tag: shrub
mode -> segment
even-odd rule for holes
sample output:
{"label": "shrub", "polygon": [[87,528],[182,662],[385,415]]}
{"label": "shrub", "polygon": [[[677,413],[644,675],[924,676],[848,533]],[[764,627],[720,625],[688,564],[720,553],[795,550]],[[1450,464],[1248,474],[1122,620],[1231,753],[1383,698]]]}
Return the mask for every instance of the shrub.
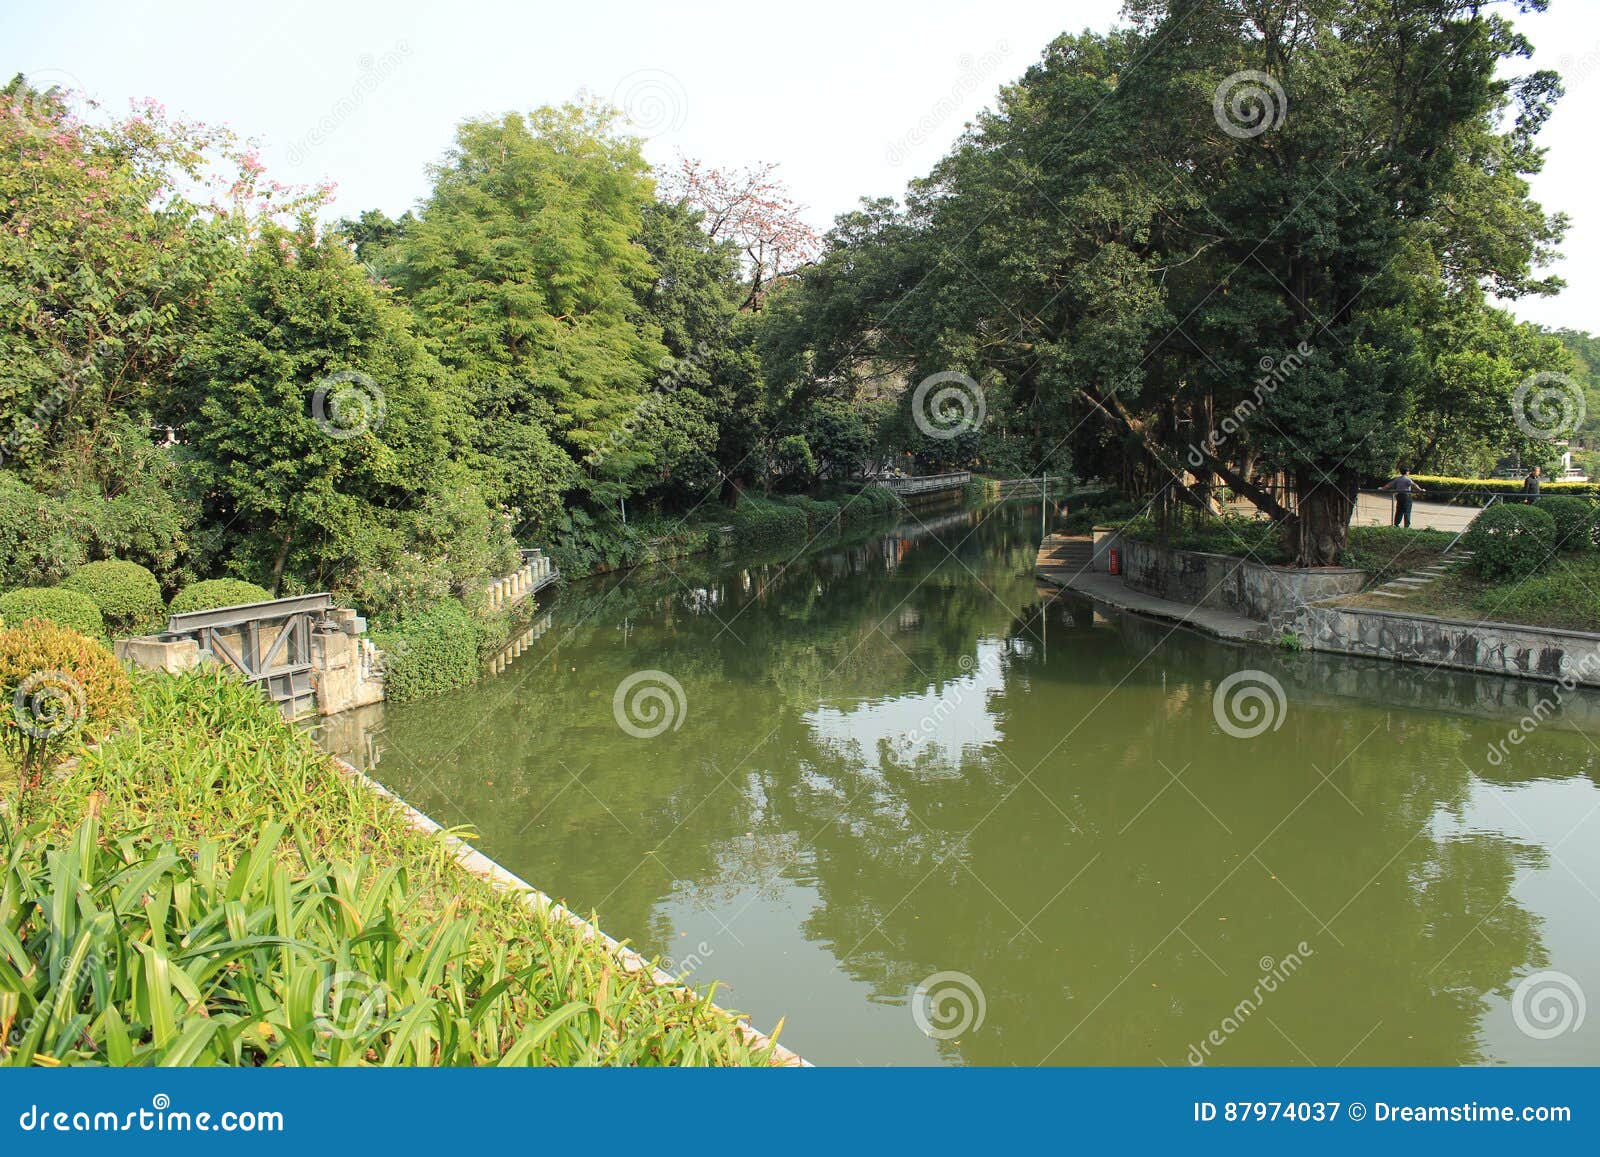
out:
{"label": "shrub", "polygon": [[80,592],[59,588],[21,588],[0,597],[0,622],[19,624],[32,619],[44,619],[96,639],[104,638],[106,631],[102,613],[93,600]]}
{"label": "shrub", "polygon": [[101,643],[70,628],[41,618],[34,618],[0,630],[0,701],[9,709],[0,716],[0,742],[19,764],[22,793],[37,782],[45,766],[55,755],[80,741],[101,739],[131,708],[130,678],[114,655]]}
{"label": "shrub", "polygon": [[1548,513],[1554,521],[1556,550],[1582,551],[1594,549],[1596,544],[1597,523],[1600,519],[1600,507],[1587,498],[1560,495],[1549,497],[1541,497],[1534,507]]}
{"label": "shrub", "polygon": [[103,615],[107,629],[115,636],[152,629],[162,617],[165,606],[158,581],[153,573],[139,564],[125,561],[99,561],[90,563],[76,570],[61,583],[61,588],[78,592],[93,600]]}
{"label": "shrub", "polygon": [[[1523,482],[1521,478],[1503,479],[1472,479],[1444,476],[1412,475],[1414,479],[1426,492],[1426,500],[1468,505],[1481,505],[1493,495],[1511,496],[1523,494]],[[1592,496],[1600,494],[1600,482],[1554,482],[1545,480],[1541,488],[1541,495],[1577,495]]]}
{"label": "shrub", "polygon": [[1519,578],[1534,573],[1555,550],[1556,526],[1550,514],[1532,505],[1500,503],[1487,508],[1473,520],[1463,538],[1462,547],[1473,552],[1473,569],[1484,578]]}
{"label": "shrub", "polygon": [[168,609],[171,615],[269,601],[272,597],[270,592],[254,583],[230,578],[200,581],[182,589],[173,599]]}
{"label": "shrub", "polygon": [[28,584],[43,585],[57,582],[86,560],[85,549],[67,513],[56,498],[36,491],[8,472],[0,471],[0,589]]}
{"label": "shrub", "polygon": [[730,518],[740,545],[763,545],[791,538],[804,538],[808,529],[807,519],[803,511],[795,506],[762,499],[747,497],[742,499]]}
{"label": "shrub", "polygon": [[426,610],[400,619],[393,628],[374,633],[374,640],[384,656],[385,698],[399,702],[417,700],[471,684],[478,676],[480,630],[459,600],[447,599]]}

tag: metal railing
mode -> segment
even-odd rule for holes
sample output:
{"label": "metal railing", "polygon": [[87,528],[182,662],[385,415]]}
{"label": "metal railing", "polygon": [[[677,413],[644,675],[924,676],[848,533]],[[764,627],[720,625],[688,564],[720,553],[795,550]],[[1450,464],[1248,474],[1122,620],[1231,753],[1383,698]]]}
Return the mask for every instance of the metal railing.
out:
{"label": "metal railing", "polygon": [[234,668],[248,681],[260,685],[269,698],[291,716],[298,714],[315,700],[312,682],[312,632],[324,623],[335,602],[327,592],[262,602],[170,615],[163,639],[194,638],[202,652]]}

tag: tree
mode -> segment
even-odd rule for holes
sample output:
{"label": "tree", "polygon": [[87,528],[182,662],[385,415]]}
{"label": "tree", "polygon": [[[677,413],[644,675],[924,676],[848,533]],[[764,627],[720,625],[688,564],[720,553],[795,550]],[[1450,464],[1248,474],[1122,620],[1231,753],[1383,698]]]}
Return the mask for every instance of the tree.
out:
{"label": "tree", "polygon": [[496,498],[519,508],[522,523],[534,531],[552,524],[560,510],[562,492],[586,485],[585,458],[600,453],[624,431],[667,353],[639,298],[656,273],[639,239],[642,213],[651,200],[651,183],[636,141],[614,135],[615,114],[597,106],[571,106],[463,122],[450,155],[433,170],[434,189],[391,248],[376,257],[414,309],[445,364],[458,373],[475,419],[475,441]]}
{"label": "tree", "polygon": [[778,165],[769,162],[744,169],[719,169],[688,158],[680,158],[678,167],[664,179],[669,197],[701,213],[705,230],[714,242],[732,242],[743,256],[748,291],[740,308],[759,312],[773,283],[788,277],[815,258],[820,240],[803,218],[803,208],[793,200],[785,184],[776,176]]}
{"label": "tree", "polygon": [[[429,562],[445,559],[466,542],[484,561],[456,575],[461,582],[482,577],[490,565],[505,562],[510,540],[452,464],[463,449],[448,375],[413,334],[408,313],[372,286],[338,238],[318,233],[308,218],[293,232],[270,226],[252,247],[240,272],[228,283],[209,326],[187,362],[184,422],[210,524],[224,529],[231,569],[279,591],[372,586],[356,564],[385,561],[373,528],[400,535],[412,548],[425,538]],[[443,516],[457,531],[416,531],[448,503],[475,502],[478,512]],[[365,608],[376,613],[402,605],[406,592],[390,591],[391,606]]]}

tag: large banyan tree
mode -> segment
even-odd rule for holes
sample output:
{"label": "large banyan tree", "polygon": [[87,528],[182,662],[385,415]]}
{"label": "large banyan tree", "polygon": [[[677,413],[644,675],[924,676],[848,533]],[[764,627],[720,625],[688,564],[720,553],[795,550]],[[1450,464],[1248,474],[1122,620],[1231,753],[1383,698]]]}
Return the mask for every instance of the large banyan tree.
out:
{"label": "large banyan tree", "polygon": [[[1555,74],[1516,69],[1530,49],[1507,15],[1545,7],[1545,0],[1517,0],[1502,10],[1471,0],[1134,0],[1117,31],[1061,36],[911,193],[900,220],[863,232],[842,221],[808,291],[829,296],[815,315],[855,325],[854,356],[901,356],[916,373],[958,368],[1001,394],[1012,422],[1037,432],[1039,460],[1065,442],[1084,467],[1130,460],[1153,486],[1204,508],[1223,484],[1279,523],[1300,566],[1337,564],[1359,483],[1391,467],[1407,447],[1477,441],[1510,451],[1526,436],[1513,424],[1512,395],[1520,376],[1561,365],[1554,341],[1507,339],[1508,320],[1487,301],[1557,290],[1559,281],[1537,276],[1566,224],[1531,201],[1525,178],[1542,164],[1534,138],[1561,89]],[[861,248],[887,244],[898,253],[895,276]],[[852,281],[866,267],[889,297]],[[1288,494],[1258,483],[1266,475],[1287,477]]]}

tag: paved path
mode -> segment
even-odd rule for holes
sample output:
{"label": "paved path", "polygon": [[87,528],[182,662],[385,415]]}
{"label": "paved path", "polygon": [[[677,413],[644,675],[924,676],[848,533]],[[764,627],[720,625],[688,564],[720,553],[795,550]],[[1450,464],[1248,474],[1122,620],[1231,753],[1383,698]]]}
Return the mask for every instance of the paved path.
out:
{"label": "paved path", "polygon": [[1092,540],[1052,534],[1042,542],[1036,565],[1036,577],[1051,585],[1085,595],[1115,608],[1147,615],[1202,630],[1225,639],[1258,642],[1271,641],[1274,637],[1268,625],[1230,611],[1181,603],[1138,592],[1126,586],[1121,577],[1087,569],[1088,555],[1082,545]]}
{"label": "paved path", "polygon": [[[1414,503],[1412,517],[1412,527],[1456,532],[1464,529],[1480,511],[1478,507],[1456,506],[1422,500]],[[1360,526],[1393,525],[1393,497],[1387,494],[1377,495],[1364,492],[1359,494],[1351,525]]]}

